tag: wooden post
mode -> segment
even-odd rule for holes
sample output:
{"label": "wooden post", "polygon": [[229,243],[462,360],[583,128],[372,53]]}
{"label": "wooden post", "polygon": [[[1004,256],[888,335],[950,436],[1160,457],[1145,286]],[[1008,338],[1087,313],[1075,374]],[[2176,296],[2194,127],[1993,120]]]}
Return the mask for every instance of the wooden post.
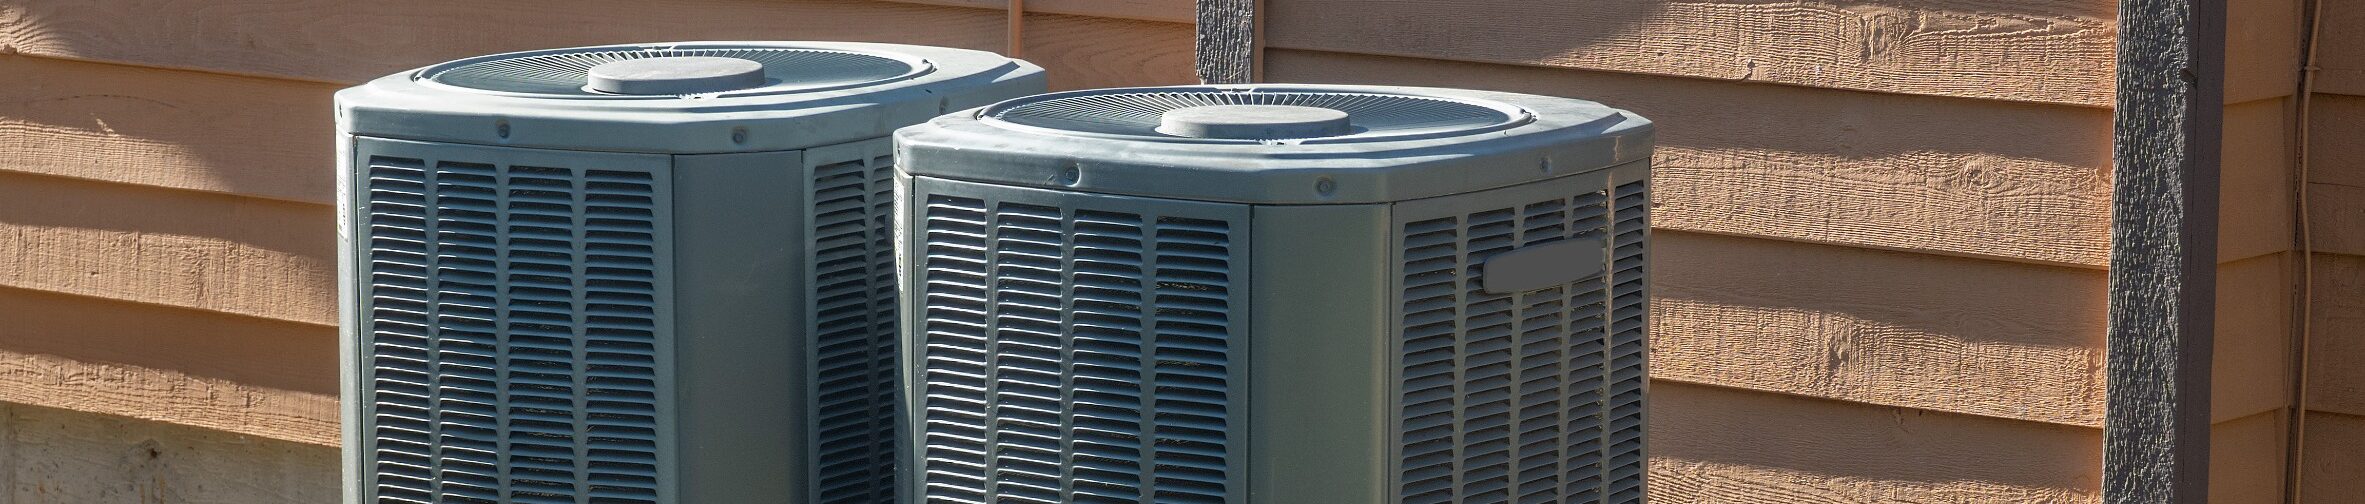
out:
{"label": "wooden post", "polygon": [[2226,5],[2224,0],[2124,0],[2120,1],[2117,100],[2114,131],[2113,243],[2111,252],[2103,499],[2108,504],[2198,504],[2206,502],[2210,435],[2210,389],[2213,328]]}
{"label": "wooden post", "polygon": [[1256,11],[1258,0],[1197,0],[1197,32],[1196,55],[1198,77],[1204,84],[1236,84],[1252,82],[1255,76],[1257,37]]}

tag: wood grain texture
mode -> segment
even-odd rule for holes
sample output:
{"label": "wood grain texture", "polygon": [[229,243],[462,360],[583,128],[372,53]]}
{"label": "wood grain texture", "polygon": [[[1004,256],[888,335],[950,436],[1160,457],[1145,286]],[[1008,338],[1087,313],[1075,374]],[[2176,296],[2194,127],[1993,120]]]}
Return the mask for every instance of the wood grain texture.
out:
{"label": "wood grain texture", "polygon": [[331,95],[335,85],[14,56],[0,58],[0,98],[0,170],[326,204],[333,200]]}
{"label": "wood grain texture", "polygon": [[1801,503],[1968,504],[2076,504],[2101,502],[2092,491],[2022,487],[1971,480],[1943,481],[1897,481],[1838,476],[1790,469],[1655,458],[1650,461],[1649,502],[1660,504],[1792,504]]}
{"label": "wood grain texture", "polygon": [[218,430],[252,436],[321,445],[334,445],[339,442],[337,396],[257,387],[227,380],[190,375],[170,368],[153,368],[74,360],[46,354],[24,353],[0,349],[0,401],[128,417]]}
{"label": "wood grain texture", "polygon": [[1911,94],[1965,97],[2107,107],[2112,97],[2113,3],[2081,0],[2012,0],[1835,2],[1821,0],[1800,2],[1611,0],[1585,3],[1573,0],[1291,0],[1270,6],[1268,47],[1438,58]]}
{"label": "wood grain texture", "polygon": [[6,288],[0,288],[0,399],[0,401],[151,420],[316,445],[338,444],[337,345],[334,328],[201,311]]}
{"label": "wood grain texture", "polygon": [[1197,82],[1192,70],[1193,27],[1180,24],[1045,14],[1028,14],[1025,57],[1030,61],[1055,70],[1048,72],[1051,89],[1062,90],[1138,86],[1191,84]]}
{"label": "wood grain texture", "polygon": [[122,416],[317,445],[336,445],[336,329],[192,310],[14,289],[0,289],[0,358],[0,401]]}
{"label": "wood grain texture", "polygon": [[2003,420],[1803,398],[1660,381],[1652,385],[1650,410],[1651,503],[1708,503],[1895,502],[1904,503],[2096,503],[2101,437],[2094,429]]}
{"label": "wood grain texture", "polygon": [[2226,12],[2226,34],[2225,103],[2231,104],[2292,95],[2297,91],[2303,33],[2302,0],[2245,0]]}
{"label": "wood grain texture", "polygon": [[2092,427],[2103,424],[2103,273],[2086,270],[1664,231],[1654,234],[1653,378],[1945,412]]}
{"label": "wood grain texture", "polygon": [[[1031,12],[1179,23],[1187,24],[1195,22],[1194,2],[1190,0],[1024,0],[1022,9]],[[900,3],[1006,10],[1009,0],[881,0]]]}
{"label": "wood grain texture", "polygon": [[233,382],[249,386],[331,396],[337,393],[336,330],[330,327],[197,310],[0,287],[0,313],[9,323],[0,325],[0,350],[140,368],[168,369],[191,376]]}
{"label": "wood grain texture", "polygon": [[0,225],[0,286],[198,309],[288,321],[327,325],[335,323],[335,211],[327,206],[0,172]]}
{"label": "wood grain texture", "polygon": [[2212,422],[2224,422],[2286,407],[2291,403],[2291,339],[2294,328],[2288,323],[2292,316],[2292,260],[2288,254],[2273,254],[2224,263],[2218,267],[2215,333],[2212,369]]}
{"label": "wood grain texture", "polygon": [[0,0],[0,43],[21,54],[344,83],[354,83],[447,60],[496,52],[603,44],[689,40],[836,40],[911,43],[998,51],[1004,47],[1005,15],[996,11],[863,0],[677,0],[662,2],[627,0],[587,0],[350,2],[333,0],[101,0],[71,2]]}
{"label": "wood grain texture", "polygon": [[85,504],[317,504],[337,502],[338,472],[335,448],[264,439],[198,428],[30,406],[0,405],[0,483],[0,502],[31,504],[60,503]]}
{"label": "wood grain texture", "polygon": [[2215,504],[2274,504],[2284,502],[2285,473],[2283,469],[2286,460],[2285,411],[2278,409],[2220,422],[2212,427],[2208,502]]}
{"label": "wood grain texture", "polygon": [[2219,262],[2229,262],[2293,249],[2293,195],[2292,176],[2293,146],[2291,140],[2292,119],[2286,98],[2272,98],[2228,106],[2224,110],[2226,126],[2223,132],[2223,156],[2218,218],[2220,225],[2217,253]]}
{"label": "wood grain texture", "polygon": [[1476,88],[1584,98],[1631,110],[1659,124],[1658,151],[1654,158],[1655,224],[1663,228],[2096,268],[2106,264],[2108,247],[2110,115],[2107,111],[2070,107],[1754,85],[1583,71],[1276,49],[1267,50],[1269,78],[1279,82],[1372,83]]}
{"label": "wood grain texture", "polygon": [[2365,469],[2365,416],[2309,411],[2306,418],[2304,457],[2295,469],[2302,472],[2302,485],[2298,492],[2299,502],[2308,504],[2351,503],[2365,495]]}
{"label": "wood grain texture", "polygon": [[1199,81],[1211,84],[1238,84],[1251,82],[1255,75],[1259,31],[1257,25],[1265,13],[1258,12],[1259,0],[1197,0],[1197,36],[1196,55]]}
{"label": "wood grain texture", "polygon": [[2308,381],[2308,409],[2365,416],[2365,365],[2357,364],[2365,358],[2365,257],[2340,254],[2317,254],[2313,263],[2314,283]]}
{"label": "wood grain texture", "polygon": [[2103,496],[2109,504],[2198,504],[2207,500],[2218,224],[2224,94],[2225,4],[2223,0],[2121,0],[2118,33],[2109,309],[2108,408],[2105,427]]}

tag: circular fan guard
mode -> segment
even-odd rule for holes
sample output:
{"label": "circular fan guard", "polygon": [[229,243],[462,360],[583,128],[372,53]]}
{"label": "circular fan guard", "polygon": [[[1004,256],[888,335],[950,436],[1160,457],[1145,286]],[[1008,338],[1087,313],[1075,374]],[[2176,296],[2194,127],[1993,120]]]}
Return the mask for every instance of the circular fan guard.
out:
{"label": "circular fan guard", "polygon": [[842,89],[902,79],[925,73],[932,68],[926,61],[914,58],[825,49],[733,45],[729,46],[622,46],[505,54],[456,61],[429,68],[418,76],[424,81],[477,91],[538,96],[595,98],[652,98],[611,94],[585,89],[591,67],[617,61],[658,57],[701,56],[736,58],[755,61],[763,65],[768,85],[720,93],[724,96]]}
{"label": "circular fan guard", "polygon": [[[1494,131],[1523,125],[1534,119],[1531,113],[1513,105],[1468,99],[1339,90],[1274,88],[1155,88],[1059,93],[997,104],[981,112],[981,119],[1019,128],[1046,130],[1059,134],[1179,142],[1216,143],[1326,143],[1444,137]],[[1162,115],[1173,110],[1217,105],[1283,105],[1332,109],[1347,112],[1353,132],[1343,135],[1313,138],[1225,139],[1183,137],[1159,131]]]}

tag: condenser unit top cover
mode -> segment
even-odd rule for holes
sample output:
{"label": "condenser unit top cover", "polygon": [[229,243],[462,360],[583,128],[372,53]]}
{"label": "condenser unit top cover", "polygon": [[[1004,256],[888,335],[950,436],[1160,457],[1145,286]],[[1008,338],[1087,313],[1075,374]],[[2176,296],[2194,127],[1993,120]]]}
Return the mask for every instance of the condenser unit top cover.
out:
{"label": "condenser unit top cover", "polygon": [[462,59],[385,77],[337,94],[340,123],[354,135],[432,141],[558,149],[658,153],[716,153],[791,150],[887,136],[898,125],[914,124],[949,111],[985,105],[995,98],[1042,89],[1044,76],[1038,66],[989,52],[913,45],[834,42],[677,42],[526,51]]}
{"label": "condenser unit top cover", "polygon": [[898,131],[899,161],[913,175],[1075,191],[1259,204],[1335,204],[1389,202],[1478,191],[1602,169],[1647,158],[1652,149],[1652,124],[1640,116],[1591,101],[1511,93],[1433,88],[1325,85],[1231,85],[1111,89],[1055,93],[1011,100]]}

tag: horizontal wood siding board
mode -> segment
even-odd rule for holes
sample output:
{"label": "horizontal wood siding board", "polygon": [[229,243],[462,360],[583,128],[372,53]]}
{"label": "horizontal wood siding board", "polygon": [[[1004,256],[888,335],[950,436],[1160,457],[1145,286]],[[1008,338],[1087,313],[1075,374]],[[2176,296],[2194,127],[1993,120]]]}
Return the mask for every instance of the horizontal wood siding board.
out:
{"label": "horizontal wood siding board", "polygon": [[1655,162],[1656,224],[1663,228],[2093,268],[2104,266],[2108,249],[2110,112],[2087,108],[1827,90],[1571,70],[1294,50],[1268,49],[1268,78],[1277,82],[1373,83],[1477,88],[1585,98],[1634,111],[1659,123]]}
{"label": "horizontal wood siding board", "polygon": [[0,88],[0,170],[325,204],[333,201],[333,116],[330,99],[337,85],[16,56],[0,56],[0,75],[18,76]]}
{"label": "horizontal wood siding board", "polygon": [[835,40],[910,43],[999,51],[1005,46],[1006,21],[1004,13],[975,9],[861,0],[685,0],[666,2],[627,0],[538,0],[507,2],[440,0],[359,3],[330,0],[99,0],[66,2],[0,0],[0,43],[22,54],[343,83],[354,83],[451,59],[509,51],[603,44],[692,40]]}
{"label": "horizontal wood siding board", "polygon": [[245,434],[66,410],[19,405],[0,405],[0,480],[10,483],[0,489],[0,502],[35,503],[124,503],[141,502],[270,504],[317,504],[338,502],[339,478],[336,448],[253,437]]}
{"label": "horizontal wood siding board", "polygon": [[[2354,96],[2320,93],[2315,93],[2310,101],[2309,128],[2309,179],[2310,183],[2365,187],[2365,142],[2359,139],[2365,139],[2365,96]],[[2365,24],[2361,24],[2356,30],[2365,31]]]}
{"label": "horizontal wood siding board", "polygon": [[2100,431],[2087,428],[1995,419],[1822,400],[1679,383],[1653,383],[1651,407],[1652,502],[1783,503],[1812,502],[1936,502],[2027,503],[2094,502],[2099,473]]}
{"label": "horizontal wood siding board", "polygon": [[[1025,0],[1022,8],[1031,13],[1045,13],[1190,24],[1194,22],[1194,0]],[[1010,0],[881,0],[899,3],[1006,10]]]}
{"label": "horizontal wood siding board", "polygon": [[334,328],[183,309],[6,288],[0,292],[0,353],[0,401],[143,419],[316,445],[338,444],[337,342]]}
{"label": "horizontal wood siding board", "polygon": [[2278,97],[2227,106],[2225,110],[2224,146],[2219,204],[2220,235],[2217,252],[2219,263],[2225,263],[2293,249],[2293,193],[2291,184],[2293,153],[2290,137],[2292,121],[2286,99]]}
{"label": "horizontal wood siding board", "polygon": [[2231,104],[2292,95],[2297,90],[2303,22],[2301,0],[2247,0],[2227,12],[2225,103]]}
{"label": "horizontal wood siding board", "polygon": [[2313,266],[2311,325],[2307,390],[2307,407],[2313,410],[2365,416],[2365,366],[2357,363],[2365,357],[2365,256],[2338,254],[2316,254]]}
{"label": "horizontal wood siding board", "polygon": [[2313,504],[2353,502],[2361,495],[2365,495],[2365,479],[2358,476],[2365,473],[2365,443],[2365,416],[2315,411],[2306,413],[2303,457],[2295,469],[2303,472],[2298,502]]}
{"label": "horizontal wood siding board", "polygon": [[1181,24],[1050,14],[1030,14],[1026,16],[1025,58],[1047,68],[1051,89],[1062,90],[1161,85],[1196,84],[1192,63],[1193,27]]}
{"label": "horizontal wood siding board", "polygon": [[2308,185],[2310,209],[2309,213],[2312,247],[2317,252],[2353,255],[2365,255],[2365,186],[2356,186],[2321,183],[2312,183]]}
{"label": "horizontal wood siding board", "polygon": [[318,325],[334,325],[336,270],[333,260],[336,244],[334,209],[327,206],[0,172],[0,227],[0,286],[205,310]]}
{"label": "horizontal wood siding board", "polygon": [[2218,267],[2216,316],[2212,389],[2212,421],[2222,422],[2287,407],[2291,400],[2291,338],[2294,328],[2289,324],[2292,312],[2291,282],[2298,278],[2291,272],[2291,256],[2284,254],[2274,254],[2224,263]]}
{"label": "horizontal wood siding board", "polygon": [[1902,503],[2061,504],[2089,504],[2101,502],[2099,496],[2089,490],[2025,487],[1971,480],[1944,481],[1940,482],[1871,480],[1779,467],[1752,466],[1655,457],[1650,461],[1649,502],[1695,504]]}
{"label": "horizontal wood siding board", "polygon": [[2286,410],[2276,409],[2238,418],[2218,421],[2211,429],[2211,456],[2209,482],[2209,503],[2284,503],[2285,465],[2288,445],[2285,432]]}
{"label": "horizontal wood siding board", "polygon": [[1654,235],[1653,378],[1944,412],[2093,427],[2102,425],[2103,273],[2087,270],[1664,231]]}
{"label": "horizontal wood siding board", "polygon": [[1453,59],[1870,91],[2108,107],[2112,99],[2113,3],[2081,0],[1991,0],[1889,3],[1713,1],[1707,2],[1533,0],[1294,0],[1270,5],[1268,47]]}
{"label": "horizontal wood siding board", "polygon": [[2342,0],[2321,1],[2322,20],[2317,35],[2317,64],[2320,68],[2314,88],[2316,92],[2365,97],[2365,2]]}
{"label": "horizontal wood siding board", "polygon": [[336,331],[333,327],[64,294],[0,287],[0,326],[0,350],[140,368],[167,369],[193,377],[239,383],[249,386],[332,396],[337,394]]}

